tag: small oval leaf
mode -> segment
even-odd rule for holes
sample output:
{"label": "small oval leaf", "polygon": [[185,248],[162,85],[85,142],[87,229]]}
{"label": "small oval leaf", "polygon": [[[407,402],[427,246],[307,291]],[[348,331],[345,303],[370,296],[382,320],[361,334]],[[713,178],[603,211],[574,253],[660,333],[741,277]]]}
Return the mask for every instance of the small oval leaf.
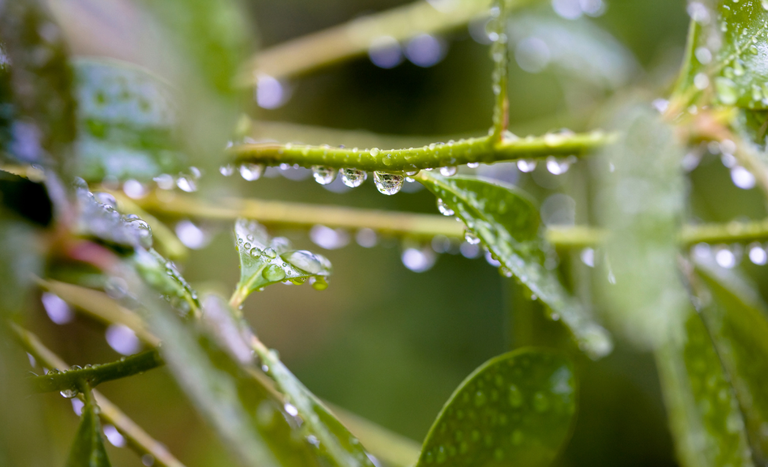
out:
{"label": "small oval leaf", "polygon": [[611,352],[613,345],[607,331],[592,319],[587,309],[565,290],[555,272],[544,267],[545,257],[544,246],[538,238],[539,222],[538,211],[528,196],[515,187],[475,177],[445,177],[422,171],[417,178],[460,218],[471,232],[476,235],[501,263],[547,306],[552,318],[561,319],[570,329],[582,349],[593,358],[599,358]]}
{"label": "small oval leaf", "polygon": [[530,467],[547,466],[553,461],[570,435],[576,412],[577,383],[572,365],[568,359],[557,353],[532,348],[508,353],[492,359],[473,372],[455,391],[442,410],[426,438],[416,467],[443,465],[448,466],[513,466]]}
{"label": "small oval leaf", "polygon": [[96,406],[89,386],[84,394],[85,398],[85,403],[82,410],[81,421],[77,431],[74,443],[71,447],[66,467],[108,467],[111,465],[108,459],[104,444],[101,425],[96,410]]}

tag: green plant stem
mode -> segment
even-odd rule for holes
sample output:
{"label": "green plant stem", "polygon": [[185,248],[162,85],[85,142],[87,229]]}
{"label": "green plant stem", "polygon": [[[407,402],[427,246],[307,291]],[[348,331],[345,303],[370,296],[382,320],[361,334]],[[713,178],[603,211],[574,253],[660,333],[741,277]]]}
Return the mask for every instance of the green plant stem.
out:
{"label": "green plant stem", "polygon": [[[254,219],[269,227],[280,228],[308,228],[313,225],[320,224],[335,228],[359,229],[370,228],[381,234],[427,241],[438,235],[459,239],[464,239],[464,226],[453,219],[438,215],[402,213],[352,208],[271,201],[235,199],[229,198],[213,202],[207,202],[185,194],[166,194],[161,201],[154,195],[138,201],[142,207],[157,214],[228,221],[232,221],[241,217]],[[701,243],[732,243],[768,240],[768,219],[762,221],[738,222],[719,224],[687,225],[681,230],[681,242],[685,247]],[[606,232],[598,228],[586,226],[548,227],[544,233],[545,239],[557,248],[581,248],[598,246],[605,238]]]}
{"label": "green plant stem", "polygon": [[511,138],[496,139],[494,135],[478,138],[470,138],[448,143],[436,143],[417,148],[400,149],[354,148],[339,148],[323,146],[264,143],[234,145],[229,151],[235,163],[252,163],[269,165],[294,164],[304,167],[321,166],[336,168],[351,168],[368,171],[403,172],[447,166],[455,166],[470,163],[491,163],[524,159],[544,159],[551,156],[565,157],[570,156],[582,157],[614,141],[617,135],[600,131],[580,134],[549,134],[539,137]]}
{"label": "green plant stem", "polygon": [[30,382],[34,391],[39,392],[57,392],[77,388],[80,381],[87,381],[91,388],[95,387],[100,383],[131,376],[162,366],[164,362],[157,351],[153,349],[123,358],[114,362],[96,365],[80,369],[59,369],[62,373],[51,373],[31,378]]}
{"label": "green plant stem", "polygon": [[[92,391],[100,410],[99,415],[103,422],[113,425],[125,438],[130,446],[140,455],[149,455],[153,457],[156,465],[160,467],[185,467],[162,444],[155,440],[98,391]],[[26,351],[30,353],[41,365],[51,368],[70,368],[65,362],[48,348],[44,346],[34,334],[12,323],[11,328],[15,333],[19,341]]]}
{"label": "green plant stem", "polygon": [[[401,42],[423,33],[438,33],[459,27],[487,11],[491,5],[491,0],[461,1],[442,12],[422,0],[413,3],[372,15],[356,19],[340,25],[295,39],[260,52],[245,67],[238,80],[241,85],[255,85],[258,75],[268,75],[279,79],[302,74],[361,55],[365,54],[378,38],[389,37]],[[508,9],[516,9],[533,3],[537,0],[510,0]]]}

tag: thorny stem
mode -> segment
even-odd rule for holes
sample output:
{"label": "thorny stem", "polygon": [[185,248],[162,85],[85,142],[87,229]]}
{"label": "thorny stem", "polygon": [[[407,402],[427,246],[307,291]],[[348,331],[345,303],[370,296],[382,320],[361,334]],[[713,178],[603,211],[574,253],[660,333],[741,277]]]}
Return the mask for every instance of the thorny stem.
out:
{"label": "thorny stem", "polygon": [[35,392],[57,392],[77,388],[81,381],[87,381],[90,387],[94,388],[100,383],[131,376],[162,366],[164,362],[157,351],[153,349],[137,354],[126,357],[114,362],[77,369],[67,370],[63,368],[61,373],[51,373],[31,378],[30,382]]}
{"label": "thorny stem", "polygon": [[[105,397],[95,390],[91,392],[98,403],[100,410],[99,415],[103,422],[108,423],[116,427],[135,451],[141,455],[151,455],[154,459],[157,466],[164,467],[185,467],[162,444],[155,440]],[[70,368],[65,362],[48,348],[44,346],[34,334],[14,324],[10,325],[21,344],[40,364],[49,368]]]}
{"label": "thorny stem", "polygon": [[240,144],[228,149],[235,163],[250,163],[270,165],[293,164],[309,168],[316,165],[337,168],[351,168],[369,171],[402,172],[472,163],[491,163],[524,159],[544,159],[551,156],[565,157],[570,156],[582,157],[616,140],[617,135],[600,131],[580,134],[549,134],[541,137],[509,138],[494,139],[494,135],[478,138],[472,138],[446,143],[435,143],[418,148],[384,150],[375,148],[357,149],[339,148],[320,146],[265,143],[261,144]]}

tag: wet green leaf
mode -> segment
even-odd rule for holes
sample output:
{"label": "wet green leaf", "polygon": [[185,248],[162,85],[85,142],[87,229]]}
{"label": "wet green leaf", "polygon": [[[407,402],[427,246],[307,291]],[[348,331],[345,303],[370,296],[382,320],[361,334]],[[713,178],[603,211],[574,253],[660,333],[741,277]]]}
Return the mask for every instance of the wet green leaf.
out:
{"label": "wet green leaf", "polygon": [[93,396],[89,387],[86,387],[84,393],[85,399],[85,403],[82,410],[81,421],[73,444],[70,450],[69,457],[67,461],[66,467],[109,467],[110,463],[105,449],[101,425],[97,413],[97,408]]}
{"label": "wet green leaf", "polygon": [[700,260],[696,266],[697,273],[703,280],[711,296],[706,301],[702,300],[701,314],[713,339],[720,358],[728,373],[743,414],[755,458],[759,463],[764,464],[768,458],[768,391],[768,338],[768,308],[752,285],[734,271],[724,270],[711,262]]}
{"label": "wet green leaf", "polygon": [[685,203],[685,184],[680,166],[685,150],[678,144],[672,128],[662,122],[657,114],[643,107],[631,107],[615,118],[624,133],[618,142],[605,150],[600,164],[603,170],[600,180],[601,187],[597,210],[601,222],[610,233],[606,245],[608,278],[600,277],[601,291],[606,300],[606,308],[617,311],[610,316],[629,340],[643,348],[654,348],[682,327],[682,312],[688,305],[688,298],[680,279],[676,261],[678,253],[678,230],[681,226]]}
{"label": "wet green leaf", "polygon": [[361,444],[338,420],[287,368],[279,359],[275,352],[262,347],[253,348],[258,354],[266,368],[267,374],[275,380],[278,390],[284,394],[288,410],[299,416],[307,426],[307,431],[313,438],[312,443],[317,445],[322,455],[334,466],[345,467],[365,466],[370,467],[374,466]]}
{"label": "wet green leaf", "polygon": [[114,60],[79,59],[74,62],[78,103],[79,107],[78,122],[79,131],[77,145],[79,156],[79,175],[87,181],[100,181],[107,177],[120,181],[131,179],[142,181],[151,181],[153,177],[165,173],[175,174],[185,167],[185,157],[178,151],[177,132],[177,98],[171,86],[142,68]]}
{"label": "wet green leaf", "polygon": [[57,171],[69,174],[72,169],[73,143],[75,136],[76,106],[72,91],[73,80],[61,30],[48,16],[48,12],[41,0],[5,1],[0,6],[0,40],[4,52],[0,54],[0,123],[11,126],[0,131],[0,138],[4,138],[2,149],[14,160],[23,163],[33,163],[51,167]]}
{"label": "wet green leaf", "polygon": [[151,287],[158,292],[178,311],[183,315],[190,313],[196,314],[200,307],[197,293],[178,271],[174,264],[152,249],[146,250],[138,248],[130,260],[140,277]]}
{"label": "wet green leaf", "polygon": [[672,432],[676,442],[676,447],[679,460],[685,467],[748,466],[753,465],[744,422],[736,397],[706,328],[698,314],[688,308],[685,324],[681,333],[661,345],[656,354],[658,367]]}
{"label": "wet green leaf", "polygon": [[487,362],[472,373],[456,390],[445,405],[425,440],[417,467],[440,465],[451,466],[510,466],[533,467],[550,465],[569,437],[575,419],[577,390],[577,384],[572,365],[565,357],[553,352],[533,349],[524,349],[499,356]]}
{"label": "wet green leaf", "polygon": [[270,238],[265,228],[256,222],[245,219],[238,219],[235,225],[236,246],[239,254],[241,270],[241,276],[237,292],[240,303],[252,292],[268,285],[285,281],[290,281],[298,285],[310,278],[313,282],[313,286],[321,291],[327,285],[325,278],[331,274],[331,265],[329,260],[323,256],[304,250],[293,250],[289,241],[283,237]]}
{"label": "wet green leaf", "polygon": [[[768,109],[768,69],[764,65],[768,57],[766,42],[768,35],[768,4],[760,0],[739,1],[719,0],[715,2],[690,2],[689,8],[692,18],[688,49],[681,78],[676,91],[680,93],[693,93],[701,89],[708,93],[712,92],[718,103],[753,109]],[[707,4],[714,3],[714,7]]]}
{"label": "wet green leaf", "polygon": [[570,328],[581,348],[593,358],[599,358],[609,353],[613,347],[610,337],[602,327],[593,321],[584,306],[568,293],[560,282],[556,272],[545,268],[545,248],[538,236],[539,222],[538,211],[528,196],[515,187],[479,178],[455,176],[448,178],[422,171],[417,178],[449,207],[482,242],[511,274],[517,278],[548,307],[552,319],[559,319]]}

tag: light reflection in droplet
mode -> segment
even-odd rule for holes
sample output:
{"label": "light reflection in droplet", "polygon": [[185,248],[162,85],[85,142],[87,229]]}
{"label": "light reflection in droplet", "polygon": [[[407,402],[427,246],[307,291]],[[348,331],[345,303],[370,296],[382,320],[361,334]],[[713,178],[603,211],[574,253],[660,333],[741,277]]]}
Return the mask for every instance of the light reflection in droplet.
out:
{"label": "light reflection in droplet", "polygon": [[134,354],[140,350],[141,345],[139,340],[131,329],[126,326],[118,324],[113,324],[108,327],[105,335],[107,343],[117,352],[123,355],[130,355]]}
{"label": "light reflection in droplet", "polygon": [[719,266],[725,268],[730,269],[736,266],[737,262],[736,257],[732,251],[726,247],[721,247],[723,248],[719,248],[715,254],[715,260]]}
{"label": "light reflection in droplet", "polygon": [[433,266],[436,260],[436,255],[430,248],[426,247],[417,248],[411,247],[405,249],[401,255],[401,259],[404,265],[410,270],[418,273],[427,271]]}
{"label": "light reflection in droplet", "polygon": [[145,185],[140,182],[136,180],[131,179],[126,181],[123,185],[123,192],[129,197],[133,199],[140,199],[146,197],[148,193],[148,189]]}
{"label": "light reflection in droplet", "polygon": [[108,441],[114,446],[120,448],[124,447],[126,443],[125,439],[113,425],[105,424],[103,428],[104,434]]}
{"label": "light reflection in droplet", "polygon": [[309,235],[312,242],[324,249],[330,250],[342,248],[348,244],[350,240],[350,235],[345,229],[334,229],[320,224],[313,226],[310,230]]}
{"label": "light reflection in droplet", "polygon": [[768,254],[765,249],[758,243],[750,245],[749,253],[749,257],[751,262],[757,265],[765,265],[768,261]]}
{"label": "light reflection in droplet", "polygon": [[731,177],[734,184],[739,188],[747,190],[751,189],[755,187],[756,181],[754,175],[746,169],[740,166],[736,166],[731,169]]}
{"label": "light reflection in droplet", "polygon": [[480,253],[480,244],[473,244],[465,241],[461,243],[460,247],[460,251],[463,256],[470,259],[473,259],[478,257]]}
{"label": "light reflection in droplet", "polygon": [[285,104],[290,96],[290,93],[286,85],[272,76],[264,75],[260,75],[257,79],[257,83],[255,89],[255,100],[260,107],[267,109],[273,109],[278,108]]}
{"label": "light reflection in droplet", "polygon": [[595,250],[592,248],[586,248],[581,251],[580,258],[584,264],[590,267],[595,267]]}
{"label": "light reflection in droplet", "polygon": [[185,219],[178,222],[175,227],[176,234],[180,241],[187,247],[193,249],[199,249],[204,247],[209,243],[210,239],[206,232],[191,221],[186,219]]}

